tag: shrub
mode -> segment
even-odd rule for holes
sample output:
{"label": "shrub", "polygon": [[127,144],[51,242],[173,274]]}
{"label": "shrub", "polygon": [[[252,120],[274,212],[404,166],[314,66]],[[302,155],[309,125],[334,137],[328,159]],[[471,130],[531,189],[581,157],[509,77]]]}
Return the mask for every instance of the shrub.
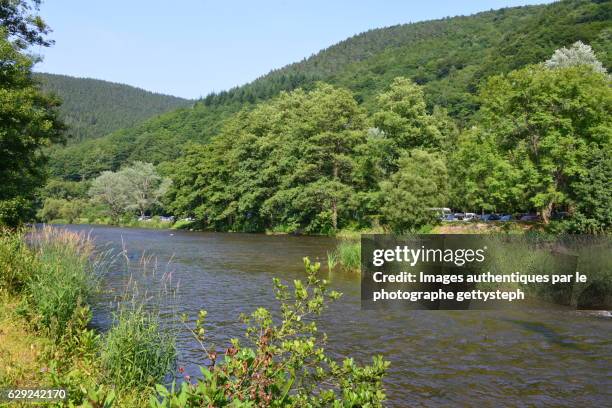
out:
{"label": "shrub", "polygon": [[26,281],[31,274],[34,267],[35,259],[32,253],[23,241],[23,234],[6,229],[0,229],[0,292],[5,292],[9,294],[15,294],[20,292],[23,288]]}
{"label": "shrub", "polygon": [[389,364],[379,356],[374,357],[371,365],[359,366],[351,358],[347,358],[340,364],[328,356],[322,347],[326,335],[320,335],[313,319],[321,314],[327,302],[340,298],[340,293],[328,290],[328,282],[317,277],[320,265],[311,263],[305,257],[306,283],[295,279],[293,292],[276,278],[274,282],[276,297],[280,304],[280,316],[274,316],[265,308],[258,308],[249,316],[244,316],[243,320],[247,327],[244,341],[250,345],[242,346],[240,339],[234,339],[222,358],[218,358],[216,350],[208,350],[204,344],[206,312],[201,311],[192,333],[203,347],[204,359],[211,362],[205,367],[200,367],[203,375],[195,384],[185,381],[178,390],[174,385],[169,389],[161,385],[156,386],[162,400],[151,397],[150,403],[151,407],[197,407],[204,406],[227,407],[321,407],[325,406],[366,407],[380,407],[385,398],[382,383],[382,379]]}
{"label": "shrub", "polygon": [[174,338],[163,331],[160,326],[158,316],[139,307],[133,308],[123,307],[116,315],[115,324],[105,337],[103,350],[101,356],[102,364],[110,381],[117,386],[124,388],[142,388],[160,381],[172,368],[175,362],[176,352]]}

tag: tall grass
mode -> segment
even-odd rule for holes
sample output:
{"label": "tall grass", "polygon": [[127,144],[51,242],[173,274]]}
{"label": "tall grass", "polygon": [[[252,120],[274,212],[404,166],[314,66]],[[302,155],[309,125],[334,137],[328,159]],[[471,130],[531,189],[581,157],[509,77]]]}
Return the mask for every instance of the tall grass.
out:
{"label": "tall grass", "polygon": [[360,272],[361,258],[361,248],[360,241],[342,240],[337,245],[336,249],[334,252],[334,260],[346,270],[356,272]]}
{"label": "tall grass", "polygon": [[116,323],[109,331],[105,337],[101,358],[102,364],[110,381],[114,384],[124,388],[142,388],[159,382],[173,368],[176,356],[175,338],[162,329],[157,315],[145,310],[141,307],[133,308],[126,307],[117,312],[115,319]]}
{"label": "tall grass", "polygon": [[[116,309],[113,326],[104,337],[101,361],[107,377],[112,383],[121,388],[134,388],[141,389],[161,381],[173,368],[176,358],[175,336],[163,327],[159,313],[162,303],[172,302],[175,293],[171,283],[171,272],[166,271],[159,277],[159,267],[156,258],[144,254],[134,266],[127,255],[125,245],[122,252],[128,272],[128,278],[122,293],[116,301]],[[140,291],[139,286],[141,282],[146,286],[158,290]]]}
{"label": "tall grass", "polygon": [[95,267],[96,263],[93,257],[93,243],[86,235],[59,229],[47,227],[31,234],[30,240],[35,252],[37,261],[27,282],[28,302],[39,317],[39,324],[58,335],[62,334],[78,308],[86,303],[93,291],[96,279]]}
{"label": "tall grass", "polygon": [[336,251],[328,251],[327,254],[327,263],[329,272],[331,272],[334,270],[338,263],[338,256]]}

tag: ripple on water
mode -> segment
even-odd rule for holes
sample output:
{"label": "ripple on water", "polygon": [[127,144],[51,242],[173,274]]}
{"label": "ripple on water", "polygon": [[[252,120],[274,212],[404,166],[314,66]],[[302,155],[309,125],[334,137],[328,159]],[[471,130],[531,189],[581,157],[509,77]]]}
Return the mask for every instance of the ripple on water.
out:
{"label": "ripple on water", "polygon": [[[446,312],[442,311],[361,311],[359,305],[359,279],[353,274],[334,273],[331,277],[333,287],[345,293],[341,301],[330,308],[319,327],[329,335],[328,350],[336,357],[353,356],[359,361],[368,362],[373,354],[382,354],[392,363],[385,381],[390,407],[414,406],[434,407],[441,406],[487,406],[611,406],[612,381],[612,319],[600,314],[561,312],[526,313],[493,311]],[[178,231],[171,237],[164,231],[81,226],[70,226],[71,229],[90,230],[100,246],[108,244],[120,249],[122,237],[130,257],[138,260],[144,250],[157,256],[159,266],[171,263],[174,282],[180,282],[180,293],[175,310],[162,314],[169,324],[176,328],[180,353],[179,362],[192,377],[199,374],[197,365],[202,363],[202,352],[187,330],[176,322],[178,313],[186,312],[193,317],[200,308],[208,311],[210,339],[219,347],[225,347],[229,339],[243,331],[237,315],[260,306],[269,307],[275,305],[271,289],[271,279],[275,275],[289,282],[302,276],[302,256],[323,259],[334,243],[333,239],[316,237],[269,236],[250,234],[193,233]],[[94,324],[108,328],[111,292],[98,297]],[[116,288],[125,277],[123,269],[112,271],[105,281],[108,288]]]}

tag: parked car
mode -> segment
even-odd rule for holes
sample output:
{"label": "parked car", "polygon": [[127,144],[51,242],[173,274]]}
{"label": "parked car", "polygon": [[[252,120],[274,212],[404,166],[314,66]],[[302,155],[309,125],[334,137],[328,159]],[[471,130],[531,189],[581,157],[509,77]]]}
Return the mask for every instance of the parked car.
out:
{"label": "parked car", "polygon": [[514,219],[513,215],[509,214],[504,214],[500,215],[499,221],[506,222],[514,220]]}
{"label": "parked car", "polygon": [[445,222],[456,221],[456,219],[453,214],[448,214],[442,217],[442,221]]}
{"label": "parked car", "polygon": [[464,214],[463,221],[475,221],[479,220],[479,216],[475,213],[472,213],[468,212]]}
{"label": "parked car", "polygon": [[487,222],[494,221],[498,221],[500,220],[500,216],[496,214],[485,214],[480,217],[480,219],[483,221]]}
{"label": "parked car", "polygon": [[443,220],[444,220],[445,216],[451,214],[451,210],[450,208],[442,207],[436,207],[434,208],[429,208],[429,210],[435,212],[437,216],[438,219]]}
{"label": "parked car", "polygon": [[537,214],[524,214],[526,215],[522,215],[519,219],[520,221],[529,222],[536,222],[541,221],[541,217]]}
{"label": "parked car", "polygon": [[463,219],[465,215],[464,213],[454,213],[453,215],[455,219],[456,220],[460,221],[463,220]]}

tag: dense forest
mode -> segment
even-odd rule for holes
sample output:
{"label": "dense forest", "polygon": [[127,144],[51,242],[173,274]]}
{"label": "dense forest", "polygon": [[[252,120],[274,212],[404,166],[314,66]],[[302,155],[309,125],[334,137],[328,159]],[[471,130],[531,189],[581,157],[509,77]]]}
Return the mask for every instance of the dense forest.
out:
{"label": "dense forest", "polygon": [[[189,107],[180,108],[110,134],[60,148],[32,150],[21,166],[30,169],[31,181],[7,166],[5,177],[14,190],[4,189],[22,201],[11,201],[13,219],[31,219],[35,208],[39,221],[123,223],[157,214],[185,219],[192,227],[224,231],[334,233],[342,229],[359,230],[374,228],[397,232],[424,231],[439,220],[439,208],[448,207],[467,212],[527,215],[558,231],[605,232],[612,226],[612,187],[612,91],[609,72],[612,2],[570,0],[549,5],[506,9],[370,31],[337,44],[308,59],[273,72],[245,86],[208,96]],[[30,73],[32,61],[23,56],[22,79],[14,79],[33,91],[32,110],[40,130],[18,127],[5,134],[35,132],[44,146],[65,139],[71,128],[57,119],[59,99],[38,89]],[[46,175],[40,170],[49,151],[52,178],[39,190]],[[22,54],[7,46],[4,53],[21,65]],[[20,189],[19,178],[30,184],[27,198]],[[39,104],[49,118],[35,116]]]}
{"label": "dense forest", "polygon": [[33,76],[41,85],[44,92],[55,94],[62,102],[59,110],[61,119],[68,127],[69,143],[79,142],[102,136],[123,128],[131,127],[154,116],[182,107],[190,106],[194,102],[185,99],[151,92],[130,86],[89,78],[77,78],[64,75],[38,73]]}
{"label": "dense forest", "polygon": [[483,84],[476,98],[480,106],[469,127],[461,129],[445,109],[437,106],[429,112],[424,87],[405,77],[396,77],[376,96],[374,112],[369,112],[348,89],[319,82],[310,90],[282,91],[279,96],[233,115],[207,144],[187,143],[182,157],[156,165],[136,161],[116,171],[106,170],[92,180],[76,181],[56,180],[47,186],[47,198],[39,215],[42,219],[89,220],[114,223],[156,213],[187,217],[198,228],[226,231],[312,233],[332,234],[342,229],[357,230],[376,228],[400,233],[420,231],[438,222],[439,208],[448,207],[469,211],[515,214],[536,213],[547,228],[558,214],[566,214],[554,229],[577,232],[604,232],[612,226],[612,210],[608,207],[612,196],[612,93],[609,74],[590,46],[579,41],[555,51],[549,59],[503,74],[493,75]]}
{"label": "dense forest", "polygon": [[376,96],[397,76],[406,77],[423,87],[427,108],[431,112],[434,106],[444,107],[461,127],[467,126],[478,109],[478,90],[489,76],[543,61],[557,49],[579,40],[591,45],[604,65],[610,68],[611,26],[612,5],[609,1],[570,0],[547,5],[510,8],[463,16],[376,29],[357,35],[328,48],[302,61],[271,72],[249,84],[203,98],[192,107],[172,111],[131,128],[125,128],[99,139],[59,150],[53,155],[52,170],[54,175],[72,180],[87,179],[104,170],[117,170],[121,165],[138,159],[156,163],[177,158],[183,154],[186,141],[205,142],[221,131],[223,121],[242,109],[250,109],[257,103],[274,97],[282,91],[289,91],[299,88],[311,91],[319,80],[351,90],[357,102],[370,113],[376,109]]}

